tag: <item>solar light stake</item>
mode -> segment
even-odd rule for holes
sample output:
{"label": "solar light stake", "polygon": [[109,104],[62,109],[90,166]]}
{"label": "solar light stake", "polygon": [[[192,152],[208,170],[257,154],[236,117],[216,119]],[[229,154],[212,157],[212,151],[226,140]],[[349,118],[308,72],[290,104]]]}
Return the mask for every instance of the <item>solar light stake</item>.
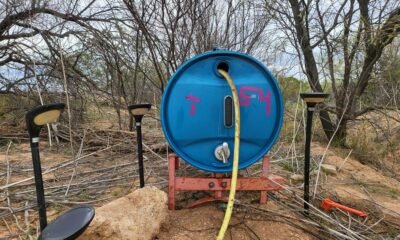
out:
{"label": "solar light stake", "polygon": [[300,95],[302,99],[306,102],[307,108],[307,112],[306,135],[305,144],[304,175],[304,209],[306,214],[308,214],[309,206],[309,187],[310,165],[310,153],[311,137],[312,123],[313,115],[315,108],[316,104],[325,101],[323,100],[329,96],[329,94],[318,92],[313,93],[301,93]]}
{"label": "solar light stake", "polygon": [[142,137],[141,124],[143,116],[150,110],[151,106],[151,104],[135,104],[133,105],[128,106],[129,110],[134,117],[135,118],[137,135],[137,141],[138,147],[137,145],[138,161],[139,168],[140,182],[140,188],[143,188],[145,184],[144,179],[144,173],[143,158]]}
{"label": "solar light stake", "polygon": [[305,146],[305,150],[304,177],[304,209],[308,211],[309,207],[308,202],[309,204],[309,181],[310,161],[310,154],[311,134],[312,126],[313,114],[314,110],[310,107],[309,107],[307,102],[307,114],[306,133]]}
{"label": "solar light stake", "polygon": [[34,138],[31,138],[31,144],[30,142],[32,156],[35,181],[37,196],[37,200],[39,216],[40,228],[42,232],[47,225],[47,221],[46,210],[44,192],[42,176],[41,171],[41,166],[39,153],[38,142],[36,142],[40,139],[38,137]]}
{"label": "solar light stake", "polygon": [[143,158],[142,139],[141,122],[136,122],[137,140],[138,148],[138,159],[140,178],[140,188],[143,188],[145,184],[144,181],[144,173]]}

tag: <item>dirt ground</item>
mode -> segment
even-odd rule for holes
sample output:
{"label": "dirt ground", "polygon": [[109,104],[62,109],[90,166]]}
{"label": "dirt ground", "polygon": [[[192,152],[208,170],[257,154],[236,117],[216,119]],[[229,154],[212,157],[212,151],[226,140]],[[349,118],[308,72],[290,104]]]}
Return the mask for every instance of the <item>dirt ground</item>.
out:
{"label": "dirt ground", "polygon": [[[331,193],[341,200],[349,203],[354,202],[366,202],[373,203],[379,210],[388,215],[393,215],[393,217],[400,217],[400,182],[394,178],[387,176],[382,172],[375,169],[370,166],[361,163],[350,156],[346,159],[339,156],[332,150],[328,150],[324,162],[336,166],[338,170],[338,175],[327,175],[323,182],[324,182],[323,191]],[[312,148],[315,155],[323,155],[325,148],[318,144],[313,144]]]}
{"label": "dirt ground", "polygon": [[[48,210],[50,220],[65,210],[78,204],[85,203],[100,206],[138,188],[137,162],[135,162],[135,148],[134,135],[127,133],[122,138],[120,132],[106,132],[86,133],[96,135],[86,136],[91,142],[83,145],[82,156],[88,155],[77,164],[76,177],[70,180],[74,168],[72,164],[65,168],[58,169],[44,175],[50,204]],[[354,218],[353,221],[364,221],[377,235],[393,239],[400,234],[400,182],[386,173],[371,166],[363,164],[351,156],[347,158],[348,150],[331,148],[326,153],[323,163],[334,165],[338,174],[332,175],[320,172],[317,193],[313,203],[318,209],[323,198],[328,198],[354,208],[365,211],[369,214],[367,219]],[[7,143],[0,148],[0,187],[23,180],[24,182],[0,191],[0,239],[27,239],[36,235],[38,221],[34,206],[35,200],[33,180],[26,180],[32,176],[31,158],[28,144],[25,139],[13,142],[7,154]],[[320,239],[318,229],[304,223],[302,215],[298,213],[303,206],[297,202],[296,207],[289,210],[288,206],[293,206],[289,194],[302,194],[302,183],[292,183],[288,180],[282,192],[271,198],[265,206],[257,205],[257,194],[253,193],[237,195],[245,203],[267,211],[267,214],[258,214],[238,205],[235,209],[231,223],[225,239]],[[168,220],[161,229],[156,239],[175,239],[179,240],[214,239],[222,221],[225,205],[220,203],[214,203],[191,209],[183,209],[187,201],[200,197],[193,193],[180,193],[179,198],[179,210],[169,212]],[[145,148],[146,183],[155,186],[166,191],[168,176],[166,158],[168,152],[153,152]],[[70,161],[68,144],[50,149],[44,140],[42,147],[42,166],[46,170]],[[284,168],[282,164],[272,163],[270,172],[289,179],[293,173]],[[159,142],[162,137],[161,131],[156,133],[144,130],[144,143],[148,145]],[[312,146],[313,159],[319,159],[325,153],[325,144],[314,142]],[[344,212],[332,211],[329,216],[338,219],[349,218]],[[187,174],[203,174],[187,167],[182,170]],[[249,172],[255,174],[259,166],[253,165]],[[316,175],[312,174],[311,184],[315,183]],[[278,154],[270,160],[277,160],[282,156]],[[293,221],[286,221],[283,216],[287,216]],[[65,194],[67,187],[70,187],[69,193]],[[10,214],[10,211],[17,211],[15,215]]]}
{"label": "dirt ground", "polygon": [[[374,217],[386,220],[389,223],[397,226],[397,230],[382,228],[378,223],[375,227],[377,232],[383,235],[389,234],[387,231],[393,231],[392,236],[394,237],[400,234],[400,182],[393,178],[386,176],[381,172],[369,166],[362,164],[351,157],[345,158],[340,157],[333,147],[333,150],[328,150],[323,164],[330,164],[337,167],[338,173],[334,175],[327,175],[322,172],[319,181],[322,186],[318,190],[318,196],[328,197],[345,205],[367,212],[369,216],[365,221]],[[214,239],[217,233],[224,214],[224,208],[218,208],[218,204],[209,204],[211,205],[190,209],[185,209],[177,211],[171,211],[168,221],[161,231],[157,239],[176,239],[181,240]],[[275,219],[252,219],[251,215],[241,212],[234,214],[230,228],[225,239],[318,239],[314,235],[285,223],[280,222]],[[268,202],[263,208],[272,210],[285,212],[286,211],[273,200]],[[313,154],[322,156],[325,151],[325,147],[319,143],[313,143],[312,150]],[[315,201],[318,207],[321,201]],[[315,174],[312,179],[315,183]]]}
{"label": "dirt ground", "polygon": [[[224,215],[224,210],[219,208],[214,204],[208,204],[210,205],[198,207],[193,209],[186,209],[175,211],[170,211],[169,219],[160,232],[157,239],[164,240],[172,239],[181,240],[195,240],[214,239],[217,234]],[[273,220],[258,219],[246,213],[236,213],[231,221],[231,226],[227,231],[225,239],[230,240],[273,239],[271,240],[299,239],[305,240],[318,239],[313,236],[303,231],[284,223]],[[277,209],[278,207],[271,200],[265,207]]]}

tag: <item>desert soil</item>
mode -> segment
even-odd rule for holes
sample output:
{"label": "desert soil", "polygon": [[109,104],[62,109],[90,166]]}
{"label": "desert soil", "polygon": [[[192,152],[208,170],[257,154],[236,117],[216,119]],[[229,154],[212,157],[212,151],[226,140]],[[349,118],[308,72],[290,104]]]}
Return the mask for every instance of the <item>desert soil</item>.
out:
{"label": "desert soil", "polygon": [[[319,207],[321,197],[327,197],[347,205],[364,211],[377,218],[381,218],[395,225],[400,229],[400,182],[393,178],[367,165],[362,164],[351,156],[347,158],[341,156],[347,154],[338,154],[338,150],[330,148],[325,156],[324,163],[336,166],[338,170],[337,175],[327,175],[322,172],[319,180],[318,197],[314,204]],[[157,239],[163,240],[172,239],[183,240],[214,239],[219,229],[224,213],[224,204],[214,203],[191,209],[183,209],[184,204],[192,195],[183,193],[179,195],[180,201],[180,210],[170,211],[168,219],[160,230]],[[243,211],[239,207],[235,212],[225,239],[318,239],[313,235],[276,218],[258,218],[253,214]],[[28,166],[31,160],[28,144],[22,143],[15,146],[8,156],[8,161],[13,166]],[[9,216],[0,223],[0,239],[7,237],[11,239],[18,237],[17,233],[22,230],[15,224],[16,220]],[[43,165],[48,166],[68,159],[65,155],[52,151],[44,150]],[[31,228],[35,229],[37,225],[37,219],[35,210],[29,210],[29,220],[25,219],[23,212],[16,216],[22,226],[27,221]],[[17,173],[12,173],[9,183],[28,178],[33,173],[20,169]],[[272,199],[267,204],[261,207],[286,214],[286,209]],[[111,190],[103,193],[111,197],[107,200],[94,203],[95,206],[100,206],[124,194],[124,187],[118,195]],[[322,156],[326,148],[321,143],[313,143],[312,152],[314,156]],[[66,209],[52,205],[48,212],[50,219]],[[273,164],[272,171],[288,178],[282,170],[281,166]],[[2,164],[2,169],[5,169],[6,153],[4,147],[0,153],[0,157]],[[157,187],[166,190],[166,169],[164,169],[161,178],[165,180]],[[58,172],[44,176],[46,181],[56,181]],[[376,231],[386,234],[387,229],[377,224]],[[7,208],[7,198],[2,198],[1,203],[2,210]],[[297,185],[290,185],[288,180],[287,188],[301,188],[301,184]],[[7,184],[3,173],[1,185]],[[151,160],[151,153],[147,152],[144,154]],[[19,207],[23,206],[24,202],[14,205]],[[86,171],[91,166],[85,166]],[[102,166],[100,161],[99,164],[96,168]],[[246,198],[247,194],[239,197]],[[155,178],[154,183],[160,180]],[[146,180],[152,181],[152,177]],[[111,185],[109,189],[114,189]],[[392,233],[396,235],[400,233]]]}

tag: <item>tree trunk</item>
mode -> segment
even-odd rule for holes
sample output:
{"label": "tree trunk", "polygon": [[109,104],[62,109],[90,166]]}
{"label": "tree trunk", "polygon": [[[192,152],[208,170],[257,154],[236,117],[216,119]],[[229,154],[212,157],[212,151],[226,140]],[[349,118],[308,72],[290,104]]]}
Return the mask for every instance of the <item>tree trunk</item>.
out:
{"label": "tree trunk", "polygon": [[335,127],[331,120],[329,115],[327,111],[325,110],[321,110],[319,114],[321,123],[323,128],[324,132],[328,139],[331,139],[335,130]]}
{"label": "tree trunk", "polygon": [[346,143],[347,133],[347,126],[348,120],[344,119],[342,119],[342,120],[339,124],[337,128],[338,128],[336,133],[332,142],[333,144],[342,147],[347,147]]}

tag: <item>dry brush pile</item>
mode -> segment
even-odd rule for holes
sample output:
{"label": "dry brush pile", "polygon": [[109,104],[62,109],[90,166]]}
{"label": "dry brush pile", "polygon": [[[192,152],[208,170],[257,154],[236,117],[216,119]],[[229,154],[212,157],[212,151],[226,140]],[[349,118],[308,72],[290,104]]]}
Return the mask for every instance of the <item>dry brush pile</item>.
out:
{"label": "dry brush pile", "polygon": [[[75,129],[70,132],[66,126],[59,125],[58,132],[59,143],[51,146],[45,141],[47,132],[43,131],[41,147],[46,196],[50,219],[73,205],[82,204],[90,204],[98,206],[124,195],[138,187],[138,170],[136,154],[136,133],[122,130],[86,128]],[[345,212],[337,211],[328,214],[317,208],[324,197],[336,197],[328,193],[332,183],[327,181],[328,177],[322,173],[310,215],[303,215],[302,184],[293,184],[288,180],[282,191],[269,194],[271,202],[281,207],[279,209],[253,204],[258,195],[254,193],[241,193],[238,197],[241,201],[237,203],[235,214],[243,220],[270,221],[290,225],[313,237],[323,239],[381,239],[400,234],[400,227],[386,218],[379,206],[379,202],[368,202],[369,217],[365,219],[349,215]],[[22,131],[14,136],[3,139],[7,144],[2,145],[0,167],[0,216],[2,220],[0,227],[3,236],[7,238],[18,237],[24,239],[36,236],[38,229],[37,222],[35,189],[28,141]],[[166,191],[168,179],[167,157],[169,150],[158,125],[151,122],[144,126],[144,153],[146,184],[156,186]],[[270,153],[272,160],[271,173],[289,178],[295,172],[301,173],[303,157],[301,147],[294,149],[292,145],[279,141]],[[183,206],[187,203],[208,193],[180,193],[178,206]],[[178,173],[193,176],[207,174],[185,163]],[[260,162],[241,172],[241,176],[257,176],[260,171]],[[245,227],[252,239],[264,239],[249,227]],[[313,155],[314,169],[321,160],[321,155]],[[231,228],[244,226],[232,224]],[[357,184],[354,180],[347,184]],[[355,204],[353,208],[363,206]]]}

